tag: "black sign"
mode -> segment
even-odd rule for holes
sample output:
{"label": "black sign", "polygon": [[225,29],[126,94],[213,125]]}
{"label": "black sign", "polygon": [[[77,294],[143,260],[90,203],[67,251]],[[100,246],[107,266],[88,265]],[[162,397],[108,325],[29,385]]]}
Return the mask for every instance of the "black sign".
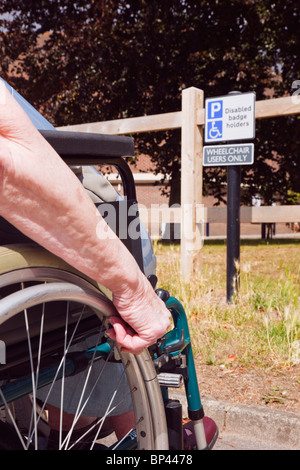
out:
{"label": "black sign", "polygon": [[220,145],[214,146],[203,146],[203,166],[219,166],[242,165],[249,165],[253,164],[254,160],[254,144],[250,143],[245,144]]}

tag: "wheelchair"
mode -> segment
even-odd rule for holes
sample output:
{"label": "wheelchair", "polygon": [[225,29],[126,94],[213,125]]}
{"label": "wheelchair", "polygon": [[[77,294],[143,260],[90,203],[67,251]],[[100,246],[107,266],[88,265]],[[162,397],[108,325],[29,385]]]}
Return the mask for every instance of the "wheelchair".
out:
{"label": "wheelchair", "polygon": [[[189,418],[193,424],[196,449],[212,449],[217,437],[217,428],[208,442],[204,427],[205,416],[199,392],[187,319],[182,305],[167,292],[157,287],[155,272],[146,265],[134,180],[125,157],[134,155],[133,139],[127,137],[45,130],[40,131],[65,162],[73,168],[92,167],[96,165],[113,165],[119,173],[123,184],[124,196],[116,200],[95,202],[97,208],[104,218],[110,213],[114,214],[112,227],[130,251],[156,291],[171,311],[174,326],[164,336],[140,355],[125,354],[105,335],[110,316],[116,314],[109,291],[31,241],[3,220],[0,253],[0,339],[5,346],[5,360],[0,365],[0,450],[45,450],[49,449],[92,450],[179,450],[183,449],[182,403],[176,398],[172,398],[172,390],[184,386]],[[112,417],[121,415],[130,411],[134,413],[134,426],[122,439],[116,438],[111,426]],[[51,406],[60,410],[60,429],[54,433],[49,424]],[[89,428],[79,429],[77,425],[81,416],[91,416],[95,418]],[[130,223],[135,225],[137,236],[129,237]],[[65,430],[64,414],[73,419]]]}

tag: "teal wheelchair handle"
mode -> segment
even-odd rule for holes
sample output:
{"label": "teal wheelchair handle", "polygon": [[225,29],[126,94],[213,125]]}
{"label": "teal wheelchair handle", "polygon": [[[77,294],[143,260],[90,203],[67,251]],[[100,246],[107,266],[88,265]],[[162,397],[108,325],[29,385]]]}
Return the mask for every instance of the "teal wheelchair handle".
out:
{"label": "teal wheelchair handle", "polygon": [[194,360],[190,335],[186,313],[181,303],[175,298],[170,296],[167,291],[159,289],[156,292],[159,296],[165,302],[166,306],[170,311],[174,322],[174,328],[165,334],[161,340],[159,345],[162,356],[169,361],[180,354],[185,356],[185,360],[187,368],[187,373],[184,379],[188,409],[189,418],[193,420],[202,419],[204,414],[200,396]]}

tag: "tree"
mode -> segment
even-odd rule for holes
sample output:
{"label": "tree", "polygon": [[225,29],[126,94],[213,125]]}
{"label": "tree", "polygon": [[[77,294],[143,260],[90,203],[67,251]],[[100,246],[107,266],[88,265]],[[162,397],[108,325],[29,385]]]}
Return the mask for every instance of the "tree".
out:
{"label": "tree", "polygon": [[[219,0],[214,2],[183,0],[145,1],[127,0],[80,0],[72,1],[53,0],[27,1],[5,0],[0,7],[3,16],[1,45],[4,57],[1,63],[1,74],[6,78],[13,72],[10,82],[56,126],[175,111],[180,110],[181,90],[190,86],[202,88],[207,97],[223,95],[232,90],[255,91],[258,99],[263,99],[265,88],[275,88],[276,94],[289,91],[292,70],[297,70],[296,40],[297,30],[295,23],[299,15],[295,0],[286,2],[286,6],[260,1]],[[247,188],[243,193],[244,200],[250,203],[252,194],[259,189],[266,200],[272,199],[276,192],[285,202],[288,189],[295,189],[298,183],[291,168],[295,165],[295,143],[286,138],[290,132],[295,132],[299,121],[292,119],[285,121],[279,133],[280,121],[259,124],[256,142],[256,161],[254,167],[243,171]],[[170,203],[179,202],[180,160],[180,131],[167,132],[134,136],[140,153],[149,153],[157,165],[157,172],[170,175]],[[227,178],[223,170],[213,168],[205,171],[205,192],[212,192],[221,202],[224,198],[222,182]],[[289,36],[288,42],[284,30]]]}
{"label": "tree", "polygon": [[[266,204],[270,204],[278,199],[282,204],[294,202],[290,195],[300,191],[299,160],[299,142],[300,122],[299,115],[285,117],[280,117],[263,121],[257,121],[257,137],[255,143],[255,164],[252,168],[244,169],[243,181],[249,187],[243,196],[249,201],[249,195],[259,190]],[[272,88],[274,97],[298,93],[296,88],[300,88],[300,83],[297,79],[299,68],[299,18],[300,12],[298,3],[293,0],[289,0],[281,4],[277,2],[267,1],[261,7],[261,16],[264,26],[264,54],[270,57],[270,75],[266,86]]]}

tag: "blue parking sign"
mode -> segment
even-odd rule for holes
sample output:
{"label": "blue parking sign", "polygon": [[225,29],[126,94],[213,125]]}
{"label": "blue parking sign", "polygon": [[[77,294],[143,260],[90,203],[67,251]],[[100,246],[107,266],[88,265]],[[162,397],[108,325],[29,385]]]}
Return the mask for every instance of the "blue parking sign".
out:
{"label": "blue parking sign", "polygon": [[205,142],[209,143],[244,140],[255,138],[255,93],[251,92],[237,94],[230,94],[222,97],[206,98],[205,103],[205,119],[204,123],[205,131]]}
{"label": "blue parking sign", "polygon": [[208,102],[208,111],[207,118],[210,119],[214,120],[215,119],[222,119],[223,115],[223,101],[221,100],[214,100],[216,101],[212,101]]}

